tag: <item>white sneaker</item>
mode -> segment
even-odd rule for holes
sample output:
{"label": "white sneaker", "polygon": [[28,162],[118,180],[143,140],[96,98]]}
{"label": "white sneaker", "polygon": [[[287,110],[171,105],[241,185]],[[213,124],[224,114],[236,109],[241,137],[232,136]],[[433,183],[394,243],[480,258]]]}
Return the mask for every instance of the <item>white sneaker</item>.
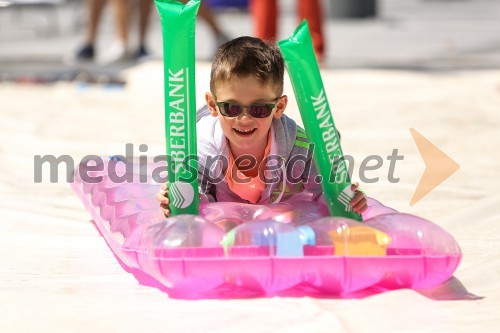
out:
{"label": "white sneaker", "polygon": [[108,65],[116,63],[131,61],[131,56],[127,52],[126,45],[121,42],[117,41],[112,44],[99,58],[99,63],[104,65]]}

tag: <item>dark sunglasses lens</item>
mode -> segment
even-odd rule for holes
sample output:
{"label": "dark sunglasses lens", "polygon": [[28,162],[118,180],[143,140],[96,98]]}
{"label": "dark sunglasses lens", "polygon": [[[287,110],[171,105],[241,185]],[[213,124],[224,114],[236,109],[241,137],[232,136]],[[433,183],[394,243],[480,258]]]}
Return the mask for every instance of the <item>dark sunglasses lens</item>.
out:
{"label": "dark sunglasses lens", "polygon": [[237,117],[241,112],[241,106],[236,104],[227,103],[223,103],[222,105],[223,115],[229,117]]}
{"label": "dark sunglasses lens", "polygon": [[259,118],[264,118],[269,116],[272,110],[272,108],[271,108],[266,105],[251,105],[250,108],[249,112],[252,117]]}

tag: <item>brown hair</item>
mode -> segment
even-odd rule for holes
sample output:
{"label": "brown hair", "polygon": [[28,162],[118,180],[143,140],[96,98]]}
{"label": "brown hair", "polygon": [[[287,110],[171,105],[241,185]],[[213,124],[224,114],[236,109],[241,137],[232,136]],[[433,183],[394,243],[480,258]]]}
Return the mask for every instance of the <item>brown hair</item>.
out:
{"label": "brown hair", "polygon": [[224,44],[218,49],[211,67],[210,86],[212,93],[215,93],[215,87],[218,82],[225,81],[229,81],[234,78],[240,78],[252,76],[259,80],[263,85],[274,84],[280,96],[283,91],[284,61],[281,53],[278,47],[275,43],[267,43],[257,38],[245,36],[236,38]]}

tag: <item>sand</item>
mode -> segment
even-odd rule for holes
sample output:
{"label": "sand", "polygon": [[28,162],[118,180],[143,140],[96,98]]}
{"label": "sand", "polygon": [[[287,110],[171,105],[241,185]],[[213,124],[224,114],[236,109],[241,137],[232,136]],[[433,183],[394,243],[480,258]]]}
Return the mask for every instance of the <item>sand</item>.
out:
{"label": "sand", "polygon": [[[162,67],[160,62],[153,61],[131,69],[125,74],[129,84],[123,89],[78,86],[69,83],[41,86],[2,84],[0,88],[0,180],[0,331],[5,332],[271,332],[493,332],[500,323],[500,300],[500,214],[496,209],[500,203],[498,166],[500,162],[500,71],[425,72],[358,70],[321,71],[337,126],[341,132],[344,152],[355,157],[356,165],[353,179],[360,180],[358,168],[362,160],[371,155],[380,155],[384,160],[383,168],[365,173],[366,178],[380,177],[376,183],[360,182],[369,195],[398,210],[427,218],[450,232],[461,246],[464,257],[452,280],[439,288],[425,291],[399,290],[359,299],[267,298],[244,300],[209,300],[191,301],[171,299],[158,289],[139,285],[134,277],[123,270],[91,222],[89,216],[64,179],[65,173],[62,169],[58,183],[52,183],[45,169],[41,184],[34,181],[34,155],[70,155],[76,163],[85,155],[125,154],[125,143],[133,143],[137,154],[140,143],[148,145],[148,156],[163,154],[163,126]],[[408,128],[414,128],[459,164],[459,170],[413,207],[409,203],[425,167]],[[200,107],[208,85],[208,64],[197,63],[197,102]],[[399,182],[391,183],[387,176],[389,165],[386,158],[395,149],[405,158],[394,169]],[[299,121],[298,111],[288,80],[285,89],[291,100],[287,113]]]}

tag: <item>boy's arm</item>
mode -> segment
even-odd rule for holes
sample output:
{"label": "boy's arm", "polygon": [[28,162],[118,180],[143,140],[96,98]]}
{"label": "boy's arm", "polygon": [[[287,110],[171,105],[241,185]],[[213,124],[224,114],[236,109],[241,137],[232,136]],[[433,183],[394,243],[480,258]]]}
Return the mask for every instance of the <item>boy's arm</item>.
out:
{"label": "boy's arm", "polygon": [[167,187],[167,184],[161,184],[161,189],[159,193],[157,194],[156,198],[160,203],[160,208],[166,218],[170,217],[169,202]]}

